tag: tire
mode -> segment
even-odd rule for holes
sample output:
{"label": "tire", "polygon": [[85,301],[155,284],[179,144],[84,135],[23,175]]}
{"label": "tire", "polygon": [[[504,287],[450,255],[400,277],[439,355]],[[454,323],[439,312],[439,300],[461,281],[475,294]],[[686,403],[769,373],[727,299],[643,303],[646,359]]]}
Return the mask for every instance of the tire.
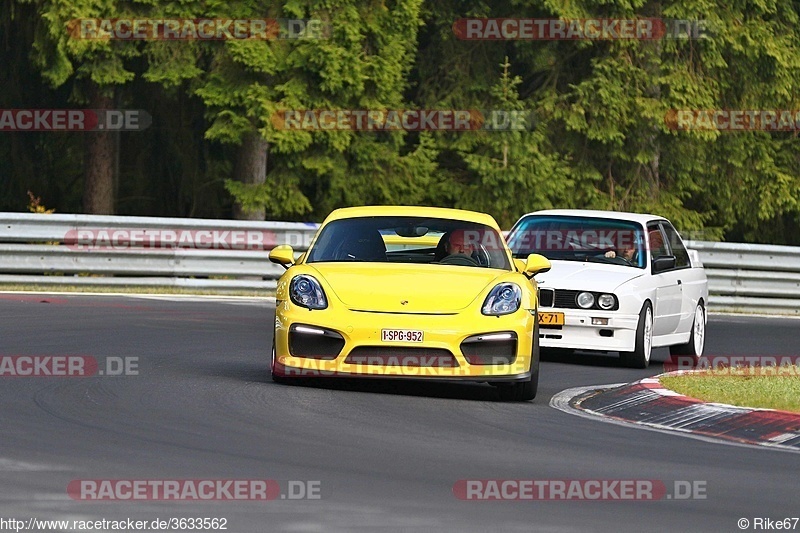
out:
{"label": "tire", "polygon": [[290,383],[290,379],[280,375],[276,375],[276,350],[274,336],[273,339],[271,357],[271,362],[270,366],[271,378],[273,382],[281,384],[286,384]]}
{"label": "tire", "polygon": [[532,400],[536,397],[538,389],[540,356],[539,351],[539,337],[538,318],[534,327],[533,342],[531,354],[530,379],[520,382],[502,383],[498,388],[501,401],[528,401]]}
{"label": "tire", "polygon": [[636,333],[635,347],[633,352],[621,352],[620,355],[621,360],[624,365],[633,368],[644,369],[649,366],[652,349],[653,319],[652,307],[649,301],[643,305],[639,315],[639,320]]}
{"label": "tire", "polygon": [[671,356],[687,356],[692,358],[693,366],[696,366],[700,358],[703,354],[705,339],[705,309],[701,300],[696,307],[695,314],[690,333],[690,338],[686,344],[670,346],[670,352]]}

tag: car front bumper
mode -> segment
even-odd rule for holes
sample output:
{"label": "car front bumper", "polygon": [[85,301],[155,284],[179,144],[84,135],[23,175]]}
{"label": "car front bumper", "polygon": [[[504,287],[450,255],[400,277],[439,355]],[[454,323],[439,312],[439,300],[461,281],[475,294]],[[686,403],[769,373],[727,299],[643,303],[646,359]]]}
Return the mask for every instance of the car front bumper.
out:
{"label": "car front bumper", "polygon": [[[275,326],[275,351],[274,372],[281,377],[389,377],[481,381],[520,381],[530,378],[535,318],[528,310],[522,309],[512,314],[499,317],[482,315],[474,309],[447,315],[382,313],[344,309],[329,309],[313,312],[282,300],[276,307]],[[498,357],[499,364],[471,364],[461,349],[464,341],[477,335],[503,333],[513,333],[516,337],[516,346],[511,357]],[[337,355],[309,357],[290,351],[290,331],[293,325],[321,329],[338,334],[345,342]],[[420,330],[424,333],[423,342],[383,342],[381,333],[383,329]],[[491,351],[491,343],[485,347]]]}
{"label": "car front bumper", "polygon": [[[559,348],[594,351],[617,351],[628,352],[634,350],[636,333],[639,319],[638,315],[622,314],[618,311],[606,311],[556,308],[540,308],[539,312],[553,312],[564,313],[564,325],[558,327],[540,326],[539,334],[540,346],[544,348]],[[603,325],[593,324],[593,319],[606,319],[608,323]]]}

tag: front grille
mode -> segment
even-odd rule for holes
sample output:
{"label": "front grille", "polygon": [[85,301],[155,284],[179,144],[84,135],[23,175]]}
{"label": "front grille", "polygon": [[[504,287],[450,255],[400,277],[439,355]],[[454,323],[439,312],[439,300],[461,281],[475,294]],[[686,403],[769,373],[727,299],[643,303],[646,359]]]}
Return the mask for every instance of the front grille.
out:
{"label": "front grille", "polygon": [[554,289],[539,289],[539,306],[544,307],[552,307],[554,300]]}
{"label": "front grille", "polygon": [[360,346],[353,349],[344,361],[349,364],[418,367],[440,367],[451,368],[460,366],[450,350],[435,348],[391,346]]}
{"label": "front grille", "polygon": [[[583,309],[577,305],[577,295],[582,292],[592,292],[595,297],[595,305],[588,309],[595,310],[601,310],[597,305],[597,299],[599,295],[604,293],[593,291],[591,291],[556,289],[554,298],[553,307],[557,308],[578,309]],[[618,299],[615,298],[615,302],[613,307],[603,311],[614,311],[619,309],[619,304]]]}
{"label": "front grille", "polygon": [[469,364],[474,365],[488,365],[509,364],[514,362],[516,358],[517,344],[517,338],[516,334],[512,332],[507,332],[512,335],[510,339],[495,340],[491,339],[483,340],[483,337],[497,334],[475,335],[464,340],[461,345],[461,350]]}
{"label": "front grille", "polygon": [[556,291],[554,301],[554,307],[577,309],[579,309],[576,299],[578,294],[583,291],[571,290],[564,290],[560,289]]}

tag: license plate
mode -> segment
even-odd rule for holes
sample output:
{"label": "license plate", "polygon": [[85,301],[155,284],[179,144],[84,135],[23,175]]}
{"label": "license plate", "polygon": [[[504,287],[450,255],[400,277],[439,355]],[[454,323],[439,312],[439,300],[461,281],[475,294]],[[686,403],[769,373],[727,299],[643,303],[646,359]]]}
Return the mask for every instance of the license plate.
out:
{"label": "license plate", "polygon": [[410,342],[419,343],[423,342],[424,335],[422,330],[417,330],[385,329],[383,328],[381,335],[381,340],[384,342]]}
{"label": "license plate", "polygon": [[565,323],[564,313],[558,312],[538,312],[538,317],[540,325],[561,326]]}

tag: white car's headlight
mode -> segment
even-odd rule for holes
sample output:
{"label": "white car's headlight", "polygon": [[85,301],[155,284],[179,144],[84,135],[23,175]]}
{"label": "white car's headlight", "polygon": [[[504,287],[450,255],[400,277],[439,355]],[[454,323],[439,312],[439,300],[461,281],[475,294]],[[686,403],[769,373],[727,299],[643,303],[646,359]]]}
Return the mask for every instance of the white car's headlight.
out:
{"label": "white car's headlight", "polygon": [[291,280],[289,290],[291,301],[297,305],[310,309],[319,310],[327,308],[327,300],[324,292],[319,283],[314,277],[307,275],[298,275]]}
{"label": "white car's headlight", "polygon": [[494,287],[486,298],[482,308],[482,314],[496,316],[509,314],[517,311],[521,304],[521,291],[518,285],[511,283],[501,283]]}
{"label": "white car's headlight", "polygon": [[612,309],[616,303],[615,297],[611,294],[601,294],[597,299],[597,304],[601,309],[608,310]]}
{"label": "white car's headlight", "polygon": [[577,295],[576,302],[579,307],[584,309],[588,309],[592,307],[595,302],[595,298],[593,294],[589,292],[582,292]]}

